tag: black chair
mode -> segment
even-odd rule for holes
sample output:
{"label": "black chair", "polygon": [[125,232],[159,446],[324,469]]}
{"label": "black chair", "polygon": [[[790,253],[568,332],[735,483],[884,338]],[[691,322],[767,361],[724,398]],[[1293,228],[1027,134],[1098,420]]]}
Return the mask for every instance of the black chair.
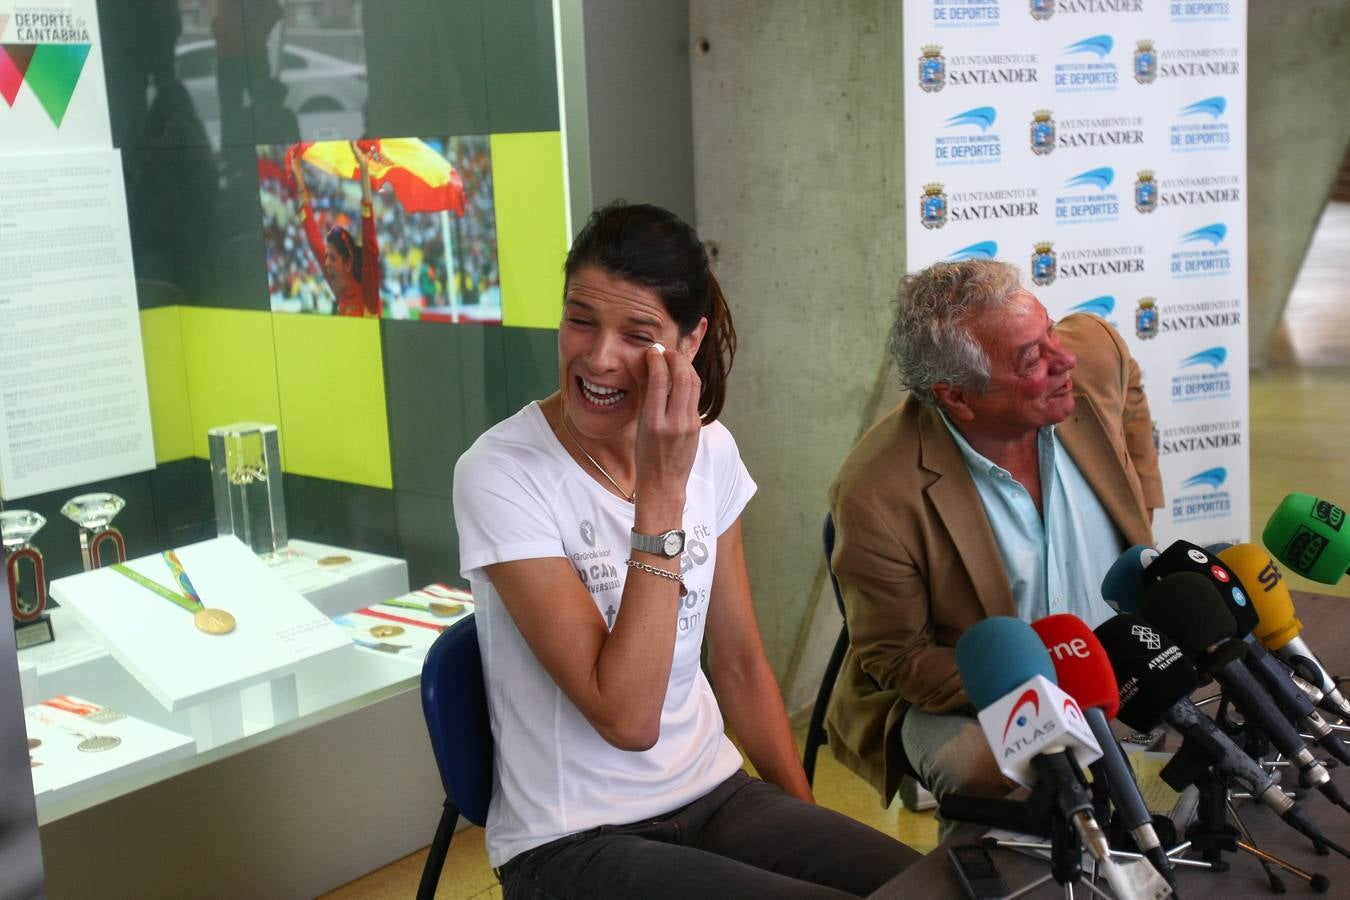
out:
{"label": "black chair", "polygon": [[433,900],[448,849],[460,815],[480,827],[485,823],[492,792],[493,746],[475,617],[472,613],[452,625],[436,639],[425,658],[421,680],[422,706],[433,750],[446,793],[443,813],[429,851],[417,894],[418,900]]}
{"label": "black chair", "polygon": [[[824,727],[824,720],[831,696],[849,644],[849,636],[841,589],[832,566],[832,558],[835,542],[835,531],[832,515],[827,512],[823,526],[823,545],[827,571],[837,606],[843,619],[839,634],[823,675],[805,738],[803,766],[809,784],[813,785],[814,771],[819,748],[828,742],[828,735]],[[901,748],[900,765],[906,779],[912,780],[916,786],[923,787],[917,773]],[[901,793],[907,809],[928,808],[929,804],[916,802],[902,781]]]}
{"label": "black chair", "polygon": [[[828,736],[823,725],[830,698],[849,644],[847,622],[845,618],[823,675],[805,738],[803,766],[809,784],[813,784],[815,764],[819,748],[828,742]],[[835,530],[831,514],[827,513],[823,524],[823,543],[827,571],[840,614],[844,617],[844,608],[839,584],[833,570],[831,560],[835,542]]]}

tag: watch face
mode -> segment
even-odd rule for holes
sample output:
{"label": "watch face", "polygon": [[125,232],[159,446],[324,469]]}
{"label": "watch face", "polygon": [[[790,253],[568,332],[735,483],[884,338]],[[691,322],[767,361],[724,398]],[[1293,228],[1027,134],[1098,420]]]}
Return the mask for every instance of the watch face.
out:
{"label": "watch face", "polygon": [[664,552],[667,557],[673,557],[680,553],[683,548],[684,538],[683,534],[677,531],[670,531],[664,537]]}

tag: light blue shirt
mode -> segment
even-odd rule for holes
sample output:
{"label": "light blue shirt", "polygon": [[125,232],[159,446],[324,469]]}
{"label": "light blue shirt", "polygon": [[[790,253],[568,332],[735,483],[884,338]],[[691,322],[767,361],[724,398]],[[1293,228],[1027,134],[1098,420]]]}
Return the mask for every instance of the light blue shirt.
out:
{"label": "light blue shirt", "polygon": [[981,499],[1007,573],[1018,617],[1027,623],[1050,614],[1073,613],[1093,628],[1116,613],[1102,599],[1100,588],[1102,578],[1124,549],[1123,539],[1070,455],[1064,449],[1051,425],[1038,431],[1038,449],[1044,519],[1026,489],[1008,471],[977,452],[943,414],[942,418],[960,450]]}

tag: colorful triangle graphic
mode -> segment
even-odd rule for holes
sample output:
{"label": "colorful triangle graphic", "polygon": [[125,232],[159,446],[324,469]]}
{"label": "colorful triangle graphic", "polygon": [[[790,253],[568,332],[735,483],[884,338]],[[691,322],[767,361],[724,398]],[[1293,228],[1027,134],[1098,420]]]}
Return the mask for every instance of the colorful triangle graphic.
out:
{"label": "colorful triangle graphic", "polygon": [[43,44],[37,46],[27,70],[26,77],[27,82],[55,125],[59,128],[69,105],[84,65],[91,49],[91,44]]}
{"label": "colorful triangle graphic", "polygon": [[37,45],[12,45],[0,45],[0,94],[8,105],[12,107]]}

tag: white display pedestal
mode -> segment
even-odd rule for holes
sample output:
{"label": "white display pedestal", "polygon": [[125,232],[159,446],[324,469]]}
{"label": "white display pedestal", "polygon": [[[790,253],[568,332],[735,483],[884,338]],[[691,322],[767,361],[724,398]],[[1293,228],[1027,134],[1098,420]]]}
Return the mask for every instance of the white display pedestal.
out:
{"label": "white display pedestal", "polygon": [[291,539],[288,546],[289,558],[271,565],[272,571],[284,578],[293,588],[303,594],[319,610],[330,617],[351,611],[380,600],[398,596],[408,591],[407,563],[400,559],[307,541]]}
{"label": "white display pedestal", "polygon": [[[186,710],[200,751],[243,737],[245,731],[243,690],[255,685],[269,685],[271,713],[263,725],[278,724],[298,715],[295,674],[301,663],[333,654],[355,653],[348,637],[236,538],[225,536],[181,548],[176,552],[205,606],[229,611],[238,623],[231,633],[217,636],[197,630],[190,612],[108,567],[53,581],[50,592],[147,692],[170,714]],[[127,562],[129,568],[171,590],[178,588],[166,562],[158,554]]]}

